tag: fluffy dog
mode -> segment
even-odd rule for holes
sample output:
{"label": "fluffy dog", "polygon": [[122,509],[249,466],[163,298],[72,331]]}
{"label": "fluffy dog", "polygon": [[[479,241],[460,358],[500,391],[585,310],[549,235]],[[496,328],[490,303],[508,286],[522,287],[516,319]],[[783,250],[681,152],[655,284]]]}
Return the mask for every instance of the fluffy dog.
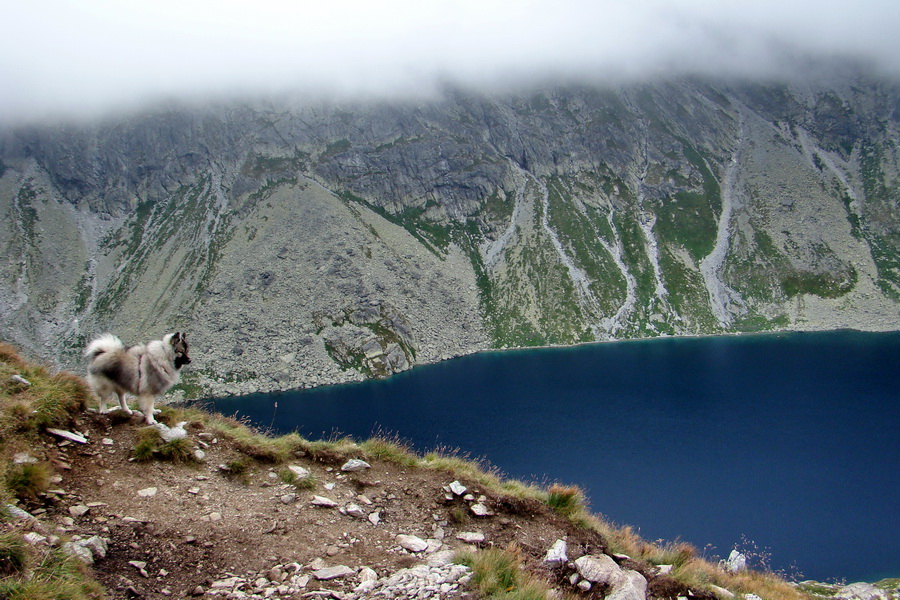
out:
{"label": "fluffy dog", "polygon": [[88,362],[88,383],[100,399],[99,406],[101,414],[107,412],[107,399],[113,394],[117,395],[121,409],[127,413],[132,414],[125,400],[126,393],[138,396],[140,408],[148,424],[156,423],[153,412],[155,399],[180,381],[180,368],[190,363],[186,336],[179,333],[165,335],[163,339],[127,348],[117,336],[105,334],[92,341],[83,352]]}

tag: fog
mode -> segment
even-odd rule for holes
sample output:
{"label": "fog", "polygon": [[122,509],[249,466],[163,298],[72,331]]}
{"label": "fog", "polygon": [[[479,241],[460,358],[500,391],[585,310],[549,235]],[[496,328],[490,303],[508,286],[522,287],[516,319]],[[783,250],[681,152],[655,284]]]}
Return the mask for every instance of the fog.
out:
{"label": "fog", "polygon": [[705,0],[538,0],[502,1],[480,0],[283,1],[181,0],[36,0],[4,4],[0,53],[0,120],[7,122],[82,115],[94,116],[160,102],[191,102],[286,93],[329,94],[343,97],[363,95],[400,98],[427,95],[446,82],[475,87],[500,87],[550,79],[616,81],[686,74],[704,74],[749,77],[785,77],[810,60],[854,59],[893,77],[900,77],[900,3],[895,0],[780,0],[729,1]]}

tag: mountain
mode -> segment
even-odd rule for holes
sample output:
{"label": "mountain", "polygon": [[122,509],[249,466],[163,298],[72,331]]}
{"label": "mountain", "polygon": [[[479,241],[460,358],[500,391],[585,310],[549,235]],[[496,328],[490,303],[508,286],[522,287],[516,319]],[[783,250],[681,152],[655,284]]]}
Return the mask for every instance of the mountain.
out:
{"label": "mountain", "polygon": [[613,86],[573,84],[492,93],[449,87],[438,97],[409,103],[274,101],[160,110],[94,123],[9,127],[0,132],[0,295],[0,336],[69,368],[77,368],[81,349],[91,336],[109,329],[132,344],[176,330],[187,330],[195,359],[187,379],[198,393],[246,392],[298,387],[377,376],[483,349],[643,337],[795,329],[896,329],[900,323],[900,83],[857,71],[786,82],[686,78]]}

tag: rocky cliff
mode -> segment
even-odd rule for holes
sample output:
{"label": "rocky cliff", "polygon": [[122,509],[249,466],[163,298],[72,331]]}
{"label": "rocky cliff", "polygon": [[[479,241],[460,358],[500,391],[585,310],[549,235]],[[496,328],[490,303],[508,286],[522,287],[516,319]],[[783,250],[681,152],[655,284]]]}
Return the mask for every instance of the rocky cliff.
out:
{"label": "rocky cliff", "polygon": [[572,85],[491,94],[448,88],[440,98],[421,103],[275,102],[155,111],[101,123],[17,128],[0,132],[0,290],[1,336],[74,369],[85,341],[107,329],[134,343],[175,329],[188,330],[195,357],[192,383],[211,393],[282,389],[383,375],[478,349],[669,335],[821,328],[896,329],[900,321],[900,156],[898,149],[900,85],[858,73],[787,83],[683,79],[615,87]]}

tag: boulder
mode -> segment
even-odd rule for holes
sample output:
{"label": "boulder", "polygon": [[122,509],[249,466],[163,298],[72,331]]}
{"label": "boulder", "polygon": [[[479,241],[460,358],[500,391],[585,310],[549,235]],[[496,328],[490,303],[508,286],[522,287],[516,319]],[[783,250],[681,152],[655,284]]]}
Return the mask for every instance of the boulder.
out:
{"label": "boulder", "polygon": [[612,589],[606,600],[646,600],[647,582],[643,575],[634,570],[624,570],[617,583],[614,584]]}
{"label": "boulder", "polygon": [[728,559],[725,562],[725,569],[728,571],[733,573],[747,569],[747,561],[746,556],[734,548],[729,555]]}
{"label": "boulder", "polygon": [[402,548],[415,553],[423,552],[428,548],[428,544],[425,540],[413,535],[400,534],[395,537],[397,542]]}
{"label": "boulder", "polygon": [[871,584],[863,582],[858,582],[840,588],[835,595],[835,598],[843,600],[888,600],[890,596],[887,592]]}
{"label": "boulder", "polygon": [[622,571],[618,564],[610,557],[604,554],[597,555],[587,555],[581,557],[574,562],[579,575],[583,578],[594,583],[598,583],[615,586],[622,576]]}

